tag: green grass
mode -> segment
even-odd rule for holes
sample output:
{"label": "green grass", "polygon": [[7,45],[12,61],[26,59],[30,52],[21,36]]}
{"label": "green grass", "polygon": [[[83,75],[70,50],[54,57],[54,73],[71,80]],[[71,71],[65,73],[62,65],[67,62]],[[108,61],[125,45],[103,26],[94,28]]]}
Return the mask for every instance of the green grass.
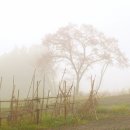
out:
{"label": "green grass", "polygon": [[126,114],[130,112],[130,106],[127,104],[123,104],[119,105],[115,105],[107,106],[100,105],[102,106],[98,106],[97,111],[100,115],[100,113],[106,114],[108,113],[111,114]]}
{"label": "green grass", "polygon": [[44,121],[43,125],[44,127],[49,128],[55,128],[63,126],[67,126],[65,125],[70,126],[73,124],[78,123],[78,121],[74,118],[72,117],[74,116],[69,115],[71,116],[67,116],[66,120],[63,116],[56,117],[52,117],[48,115],[44,117],[42,121],[43,123]]}
{"label": "green grass", "polygon": [[49,115],[45,115],[39,124],[37,125],[34,123],[30,123],[30,121],[29,120],[25,120],[17,124],[13,123],[15,124],[11,124],[9,127],[5,122],[0,129],[1,130],[34,130],[46,128],[57,128],[65,126],[71,126],[75,124],[78,124],[79,120],[78,120],[74,118],[72,117],[74,116],[69,115],[71,116],[67,116],[66,120],[63,116],[56,117],[52,117],[48,114]]}
{"label": "green grass", "polygon": [[120,104],[116,105],[111,105],[109,106],[101,105],[97,107],[97,111],[98,117],[100,120],[114,118],[120,116],[125,116],[130,115],[130,105],[128,104]]}
{"label": "green grass", "polygon": [[[52,117],[48,114],[44,115],[41,122],[37,126],[35,123],[31,123],[28,118],[27,118],[21,122],[20,122],[17,124],[12,125],[8,126],[5,122],[0,129],[1,130],[42,130],[44,128],[57,128],[65,126],[69,126],[78,125],[86,124],[93,121],[96,121],[96,119],[93,115],[92,117],[88,116],[86,118],[82,119],[78,116],[76,118],[71,115],[67,116],[66,120],[64,117],[65,116]],[[128,99],[126,101],[124,97],[116,97],[118,98],[112,97],[106,97],[108,98],[101,99],[98,106],[97,107],[97,115],[99,120],[110,119],[114,118],[112,117],[117,117],[121,115],[129,115],[130,113],[130,101],[128,102],[129,97],[125,97]]]}

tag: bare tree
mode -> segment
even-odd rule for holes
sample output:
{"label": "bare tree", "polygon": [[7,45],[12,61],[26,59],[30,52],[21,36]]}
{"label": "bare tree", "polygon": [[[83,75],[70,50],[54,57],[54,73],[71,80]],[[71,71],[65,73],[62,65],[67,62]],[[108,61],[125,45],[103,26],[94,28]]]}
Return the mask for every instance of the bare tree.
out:
{"label": "bare tree", "polygon": [[83,76],[88,69],[90,67],[94,64],[99,62],[102,63],[106,62],[107,63],[117,63],[123,66],[127,64],[127,60],[119,48],[117,42],[118,41],[113,38],[109,38],[107,37],[102,33],[96,30],[93,26],[89,25],[83,25],[79,26],[70,24],[68,26],[60,28],[56,33],[47,35],[43,41],[43,45],[47,47],[49,54],[54,58],[52,59],[56,61],[55,62],[60,61],[63,63],[67,63],[67,65],[71,66],[72,70],[75,72],[76,80],[76,93],[78,94],[80,82]]}

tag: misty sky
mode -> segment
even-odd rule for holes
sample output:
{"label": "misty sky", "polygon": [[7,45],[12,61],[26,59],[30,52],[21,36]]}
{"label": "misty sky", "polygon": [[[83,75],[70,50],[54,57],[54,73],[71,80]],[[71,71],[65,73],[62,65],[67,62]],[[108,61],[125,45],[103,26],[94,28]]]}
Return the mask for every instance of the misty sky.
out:
{"label": "misty sky", "polygon": [[[126,56],[130,58],[130,44],[129,46],[130,40],[130,25],[129,27],[130,21],[130,0],[0,0],[0,54],[7,52],[17,46],[25,46],[29,47],[33,44],[41,44],[42,40],[47,33],[52,33],[56,31],[60,27],[67,25],[68,23],[81,24],[91,24],[97,28],[100,31],[104,32],[107,36],[114,37],[119,41],[119,45],[121,49],[126,55]],[[123,77],[117,76],[118,71],[116,69],[114,79],[118,81],[121,78],[124,82],[129,81],[128,76],[130,76],[130,71],[120,72],[121,76],[126,74],[126,78],[122,79]],[[130,86],[130,82],[126,82],[128,83],[124,86]]]}

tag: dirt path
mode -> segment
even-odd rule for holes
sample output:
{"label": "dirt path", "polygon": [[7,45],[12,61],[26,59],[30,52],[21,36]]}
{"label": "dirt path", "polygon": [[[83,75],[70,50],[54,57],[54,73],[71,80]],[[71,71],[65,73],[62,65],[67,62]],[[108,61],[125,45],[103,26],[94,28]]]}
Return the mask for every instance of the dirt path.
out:
{"label": "dirt path", "polygon": [[74,128],[70,127],[72,128],[67,128],[64,130],[130,130],[130,116],[121,116],[123,117],[118,117],[111,119],[101,120],[92,122],[85,125],[79,126],[78,126]]}

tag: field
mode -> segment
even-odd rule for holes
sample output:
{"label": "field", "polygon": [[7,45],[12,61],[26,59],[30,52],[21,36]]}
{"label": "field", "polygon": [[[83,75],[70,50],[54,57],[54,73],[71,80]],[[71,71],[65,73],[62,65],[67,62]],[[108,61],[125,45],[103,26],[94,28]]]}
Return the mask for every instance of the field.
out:
{"label": "field", "polygon": [[130,95],[123,95],[119,96],[115,96],[107,97],[100,99],[99,105],[97,109],[97,113],[98,113],[99,120],[91,120],[91,122],[88,118],[89,121],[84,125],[77,127],[77,130],[130,130]]}
{"label": "field", "polygon": [[[30,124],[25,118],[20,124],[16,125],[9,125],[9,126],[5,124],[6,125],[1,126],[0,130],[61,130],[59,129],[66,130],[108,130],[129,130],[130,128],[130,95],[122,95],[120,96],[113,96],[100,98],[98,105],[96,109],[97,110],[97,114],[98,120],[96,120],[95,116],[81,117],[77,116],[77,118],[71,115],[67,116],[66,120],[65,118],[64,120],[64,116],[56,117],[52,117],[48,114],[46,114],[42,119],[42,123],[41,121],[38,125],[34,124]],[[82,101],[79,103],[82,104]]]}

